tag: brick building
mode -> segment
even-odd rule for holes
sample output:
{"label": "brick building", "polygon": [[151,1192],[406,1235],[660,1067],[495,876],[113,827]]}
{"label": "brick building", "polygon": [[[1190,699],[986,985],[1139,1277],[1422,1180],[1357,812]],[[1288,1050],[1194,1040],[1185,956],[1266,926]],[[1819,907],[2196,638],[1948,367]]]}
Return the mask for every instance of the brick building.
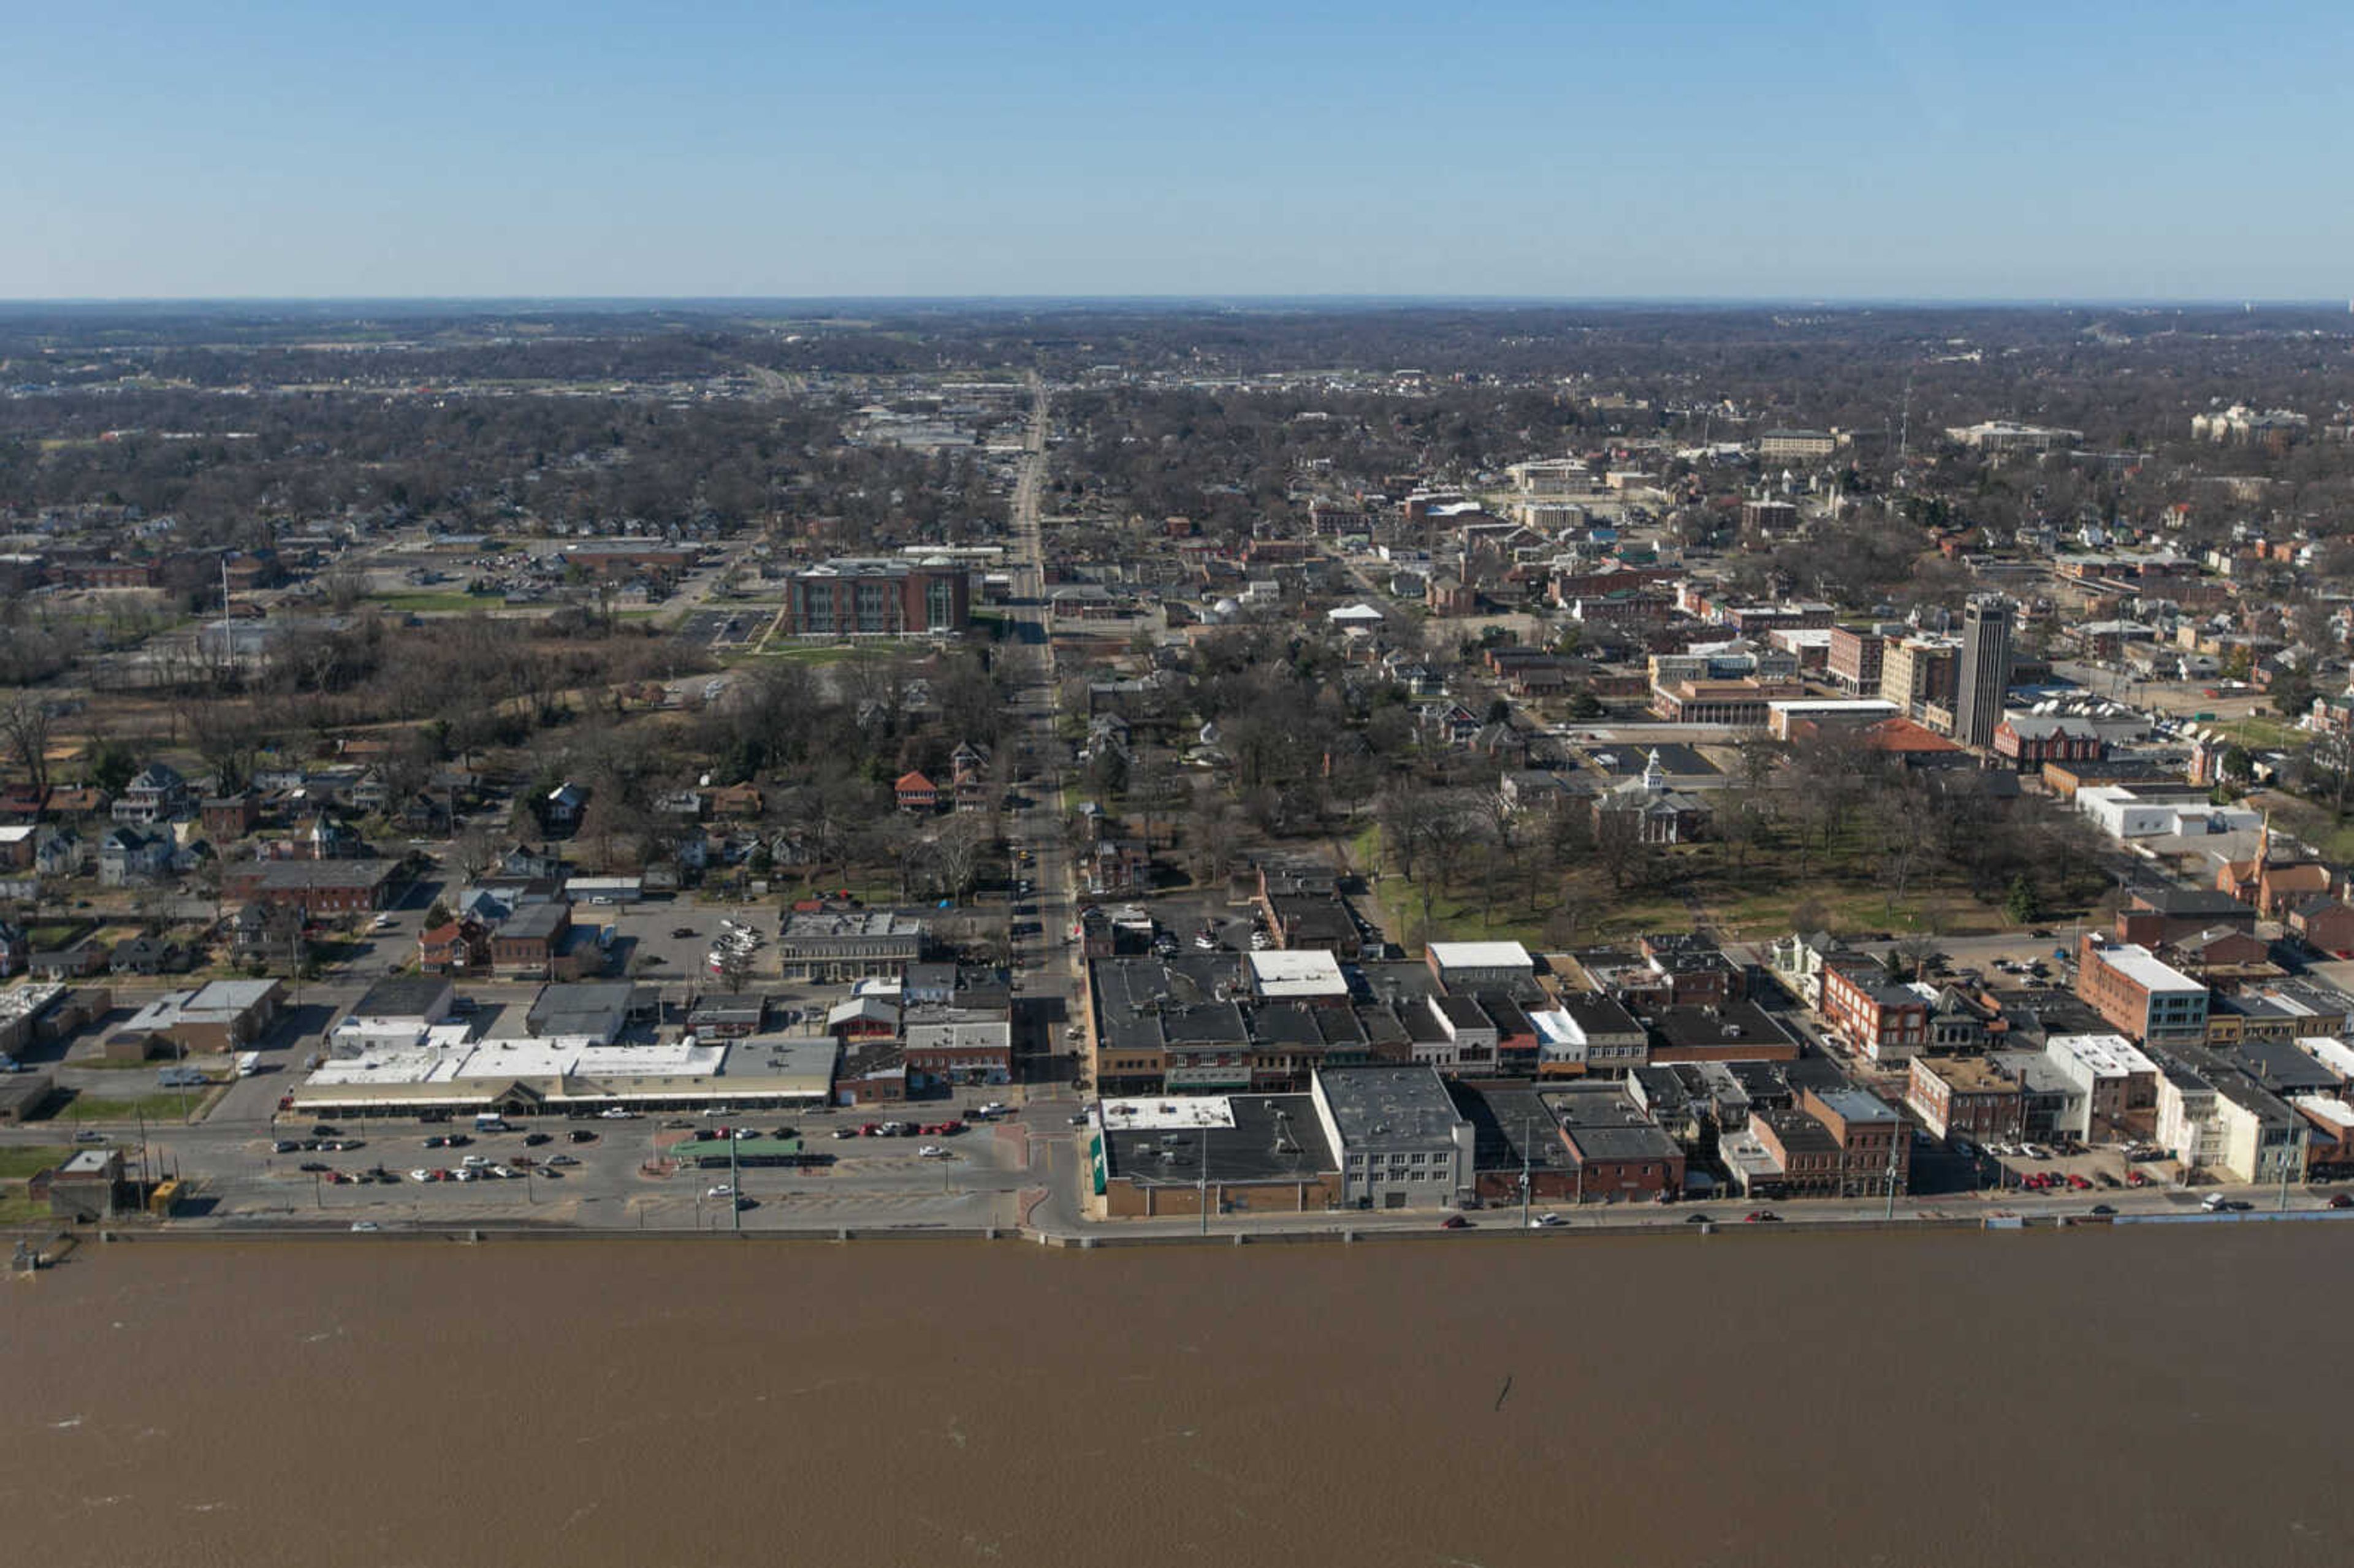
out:
{"label": "brick building", "polygon": [[784,619],[790,635],[813,637],[895,636],[961,633],[970,626],[970,575],[965,569],[944,562],[914,563],[885,559],[837,559],[798,572],[788,578]]}
{"label": "brick building", "polygon": [[2023,1136],[2023,1086],[1993,1060],[1978,1057],[1934,1057],[1916,1054],[1909,1064],[1906,1101],[1933,1135],[1944,1140],[1960,1134],[1981,1142],[2013,1139]]}
{"label": "brick building", "polygon": [[1930,988],[1888,982],[1872,968],[1852,964],[1827,966],[1822,971],[1820,1012],[1840,1035],[1867,1053],[1874,1061],[1901,1060],[1917,1054],[1929,1045],[1929,1019],[1935,992]]}
{"label": "brick building", "polygon": [[2076,995],[2094,1008],[2110,1025],[2137,1041],[2157,1046],[2197,1044],[2205,1041],[2209,997],[2207,987],[2163,963],[2144,948],[2134,944],[2112,944],[2089,932],[2082,939],[2075,985]]}
{"label": "brick building", "polygon": [[385,907],[395,863],[387,860],[345,860],[338,861],[271,861],[237,863],[223,875],[223,894],[233,900],[298,908],[309,918],[371,911]]}

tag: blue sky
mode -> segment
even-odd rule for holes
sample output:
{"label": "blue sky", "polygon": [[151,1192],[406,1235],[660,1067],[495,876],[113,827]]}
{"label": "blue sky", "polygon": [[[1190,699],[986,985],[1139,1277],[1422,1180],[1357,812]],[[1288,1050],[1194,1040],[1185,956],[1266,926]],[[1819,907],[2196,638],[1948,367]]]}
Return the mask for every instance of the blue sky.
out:
{"label": "blue sky", "polygon": [[85,0],[8,16],[0,100],[0,298],[460,295],[1416,294],[1595,297],[2337,298],[2354,293],[2354,212],[2343,177],[2350,14],[2338,4],[1807,3],[1340,5],[1029,5],[645,4],[139,5]]}

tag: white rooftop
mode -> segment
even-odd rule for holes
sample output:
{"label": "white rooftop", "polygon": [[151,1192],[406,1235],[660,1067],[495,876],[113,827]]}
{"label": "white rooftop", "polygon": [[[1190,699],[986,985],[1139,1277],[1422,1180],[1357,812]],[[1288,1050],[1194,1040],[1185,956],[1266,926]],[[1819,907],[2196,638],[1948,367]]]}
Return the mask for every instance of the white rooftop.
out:
{"label": "white rooftop", "polygon": [[2105,964],[2152,992],[2206,991],[2206,987],[2157,959],[2145,948],[2129,943],[2096,949]]}
{"label": "white rooftop", "polygon": [[1267,997],[1345,996],[1349,987],[1334,954],[1323,949],[1269,949],[1250,951],[1246,957],[1257,991]]}
{"label": "white rooftop", "polygon": [[2317,1095],[2301,1095],[2291,1097],[2291,1105],[2313,1118],[2327,1122],[2344,1130],[2354,1130],[2354,1105],[2340,1097]]}
{"label": "white rooftop", "polygon": [[1427,951],[1442,969],[1514,969],[1533,972],[1533,960],[1525,947],[1515,941],[1491,941],[1432,942],[1427,945]]}
{"label": "white rooftop", "polygon": [[2326,1036],[2304,1036],[2297,1039],[2296,1043],[2298,1048],[2342,1078],[2354,1080],[2354,1046],[2336,1038]]}
{"label": "white rooftop", "polygon": [[2084,1065],[2094,1077],[2118,1077],[2137,1074],[2158,1075],[2157,1063],[2123,1035],[2114,1033],[2053,1034],[2047,1040],[2047,1050],[2055,1056],[2069,1058]]}
{"label": "white rooftop", "polygon": [[1210,1128],[1231,1128],[1235,1124],[1230,1102],[1225,1097],[1173,1097],[1107,1098],[1100,1104],[1105,1127],[1111,1130],[1157,1131]]}
{"label": "white rooftop", "polygon": [[444,1049],[429,1046],[368,1052],[354,1058],[328,1061],[311,1075],[309,1086],[318,1087],[361,1084],[422,1084],[487,1078],[709,1076],[722,1072],[729,1051],[725,1044],[610,1046],[582,1039],[531,1037],[492,1041]]}

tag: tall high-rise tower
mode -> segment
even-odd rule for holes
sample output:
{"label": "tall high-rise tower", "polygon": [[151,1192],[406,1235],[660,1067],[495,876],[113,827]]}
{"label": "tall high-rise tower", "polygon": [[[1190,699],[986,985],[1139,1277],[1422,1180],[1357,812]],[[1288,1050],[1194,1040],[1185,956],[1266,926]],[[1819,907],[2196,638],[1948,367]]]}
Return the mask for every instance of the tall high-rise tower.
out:
{"label": "tall high-rise tower", "polygon": [[1965,609],[1962,656],[1956,683],[1955,739],[1967,747],[1987,748],[2001,718],[2010,670],[2014,606],[1999,593],[1972,596]]}

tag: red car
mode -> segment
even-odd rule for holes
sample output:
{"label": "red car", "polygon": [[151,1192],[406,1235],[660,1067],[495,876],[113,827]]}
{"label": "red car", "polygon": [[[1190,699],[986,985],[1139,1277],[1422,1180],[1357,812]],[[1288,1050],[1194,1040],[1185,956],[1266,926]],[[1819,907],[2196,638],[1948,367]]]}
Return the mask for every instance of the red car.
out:
{"label": "red car", "polygon": [[859,1129],[859,1135],[863,1137],[875,1137],[881,1135],[881,1124],[870,1122],[862,1125]]}
{"label": "red car", "polygon": [[1458,1230],[1471,1227],[1471,1223],[1461,1214],[1450,1214],[1441,1222],[1440,1228],[1449,1230]]}
{"label": "red car", "polygon": [[2090,1191],[2093,1184],[2088,1179],[2081,1175],[2073,1173],[2066,1177],[2071,1189],[2080,1191]]}

